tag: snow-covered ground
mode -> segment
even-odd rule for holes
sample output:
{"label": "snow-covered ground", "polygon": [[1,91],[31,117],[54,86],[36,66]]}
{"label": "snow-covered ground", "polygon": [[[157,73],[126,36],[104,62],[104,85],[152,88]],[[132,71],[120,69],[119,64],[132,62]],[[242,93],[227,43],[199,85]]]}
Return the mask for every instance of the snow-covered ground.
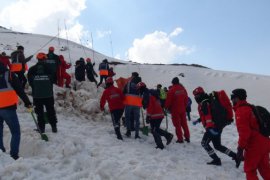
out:
{"label": "snow-covered ground", "polygon": [[[41,140],[39,134],[33,130],[35,126],[31,116],[24,108],[22,103],[18,108],[18,114],[21,126],[21,136],[20,154],[21,158],[15,161],[6,153],[0,152],[0,180],[13,179],[27,179],[31,180],[40,179],[64,179],[72,180],[83,179],[104,180],[108,179],[131,180],[145,179],[172,180],[209,180],[222,179],[226,180],[239,179],[245,179],[242,165],[236,170],[234,161],[217,151],[222,160],[222,167],[209,166],[205,163],[211,160],[200,144],[204,129],[201,125],[194,126],[188,121],[191,133],[191,144],[175,144],[175,136],[172,143],[163,150],[157,150],[152,136],[141,135],[142,139],[134,140],[134,133],[130,139],[124,136],[124,141],[117,140],[114,133],[110,116],[99,111],[99,100],[103,88],[96,89],[94,83],[87,82],[77,84],[77,91],[69,90],[57,87],[54,88],[58,121],[58,134],[52,133],[49,125],[46,126],[46,132],[49,138],[48,142]],[[251,103],[262,105],[270,109],[269,97],[270,87],[270,77],[252,74],[218,71],[192,67],[164,65],[136,65],[128,64],[115,66],[116,78],[130,76],[132,72],[137,71],[149,88],[154,88],[159,82],[164,86],[169,86],[172,78],[184,72],[185,77],[179,77],[194,102],[191,91],[198,86],[202,86],[208,91],[224,89],[229,94],[233,89],[241,87],[247,89],[248,99]],[[7,43],[15,46],[17,41],[25,46],[29,55],[48,41],[50,36],[41,41],[41,35],[17,34],[16,42],[10,32],[4,35],[0,30],[1,43],[0,52]],[[222,136],[222,143],[233,150],[236,150],[238,136],[235,125],[226,126]],[[4,142],[8,153],[9,151],[10,132],[5,124],[4,133]],[[75,46],[72,49],[74,60],[80,56],[84,57],[82,49]],[[196,103],[192,104],[192,120],[198,119]],[[169,118],[169,132],[174,132],[170,117]],[[161,126],[165,128],[165,118]],[[121,126],[121,131],[125,134],[125,129]],[[100,55],[100,60],[107,56]]]}

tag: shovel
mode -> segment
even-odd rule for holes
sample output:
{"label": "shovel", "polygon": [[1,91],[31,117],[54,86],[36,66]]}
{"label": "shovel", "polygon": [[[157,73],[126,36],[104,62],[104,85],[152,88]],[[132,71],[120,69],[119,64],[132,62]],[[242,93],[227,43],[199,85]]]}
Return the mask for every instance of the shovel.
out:
{"label": "shovel", "polygon": [[143,127],[141,128],[140,129],[144,135],[148,136],[149,131],[148,126],[145,125],[145,121],[143,113],[143,111],[141,108],[141,114],[143,122]]}
{"label": "shovel", "polygon": [[48,138],[46,134],[45,133],[41,133],[41,132],[36,119],[34,115],[33,111],[31,111],[31,115],[32,115],[34,121],[40,135],[41,135],[41,139],[45,141],[48,141]]}

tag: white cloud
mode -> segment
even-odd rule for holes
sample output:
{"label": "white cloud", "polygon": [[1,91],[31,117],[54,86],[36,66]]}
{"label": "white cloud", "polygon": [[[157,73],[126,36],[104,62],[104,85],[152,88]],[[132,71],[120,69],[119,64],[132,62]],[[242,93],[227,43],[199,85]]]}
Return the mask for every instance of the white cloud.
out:
{"label": "white cloud", "polygon": [[[33,33],[38,33],[42,34],[55,35],[57,34],[58,22],[59,20],[59,24],[64,30],[64,20],[66,20],[66,26],[70,28],[70,38],[68,39],[75,40],[80,38],[85,32],[82,25],[79,24],[75,19],[80,16],[81,11],[86,8],[85,4],[87,0],[23,0],[19,1],[13,2],[4,7],[1,8],[0,17],[0,24],[5,27],[10,28],[11,26],[13,30],[18,31]],[[65,33],[61,33],[62,37],[66,37]]]}
{"label": "white cloud", "polygon": [[167,33],[160,31],[156,31],[150,34],[145,35],[142,39],[135,39],[133,42],[133,47],[130,48],[127,53],[128,59],[136,62],[143,63],[171,63],[180,55],[187,54],[191,52],[193,50],[185,46],[179,45],[177,45],[171,41],[171,37],[174,37],[179,35],[179,33],[183,31],[181,28],[176,28],[173,32],[168,35]]}
{"label": "white cloud", "polygon": [[99,30],[97,32],[97,38],[103,38],[104,37],[112,34],[112,31],[110,30],[103,31]]}

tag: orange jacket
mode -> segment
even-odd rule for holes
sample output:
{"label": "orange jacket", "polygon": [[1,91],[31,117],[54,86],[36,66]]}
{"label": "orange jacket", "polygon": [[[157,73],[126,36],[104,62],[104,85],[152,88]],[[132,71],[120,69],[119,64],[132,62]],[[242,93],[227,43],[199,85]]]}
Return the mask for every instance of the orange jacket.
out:
{"label": "orange jacket", "polygon": [[9,77],[10,75],[9,71],[4,72],[6,73],[1,74],[2,78],[4,78],[6,83],[1,83],[0,88],[0,108],[3,108],[15,105],[18,103],[18,98],[16,93],[9,82]]}

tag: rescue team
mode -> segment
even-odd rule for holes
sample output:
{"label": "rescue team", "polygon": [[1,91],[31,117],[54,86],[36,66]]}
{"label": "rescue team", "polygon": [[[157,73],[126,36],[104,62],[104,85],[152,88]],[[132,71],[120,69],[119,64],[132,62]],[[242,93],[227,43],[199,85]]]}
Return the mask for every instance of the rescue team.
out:
{"label": "rescue team", "polygon": [[[99,87],[105,79],[106,86],[100,100],[100,109],[104,112],[104,107],[107,101],[110,111],[113,125],[117,139],[124,140],[120,130],[121,119],[124,113],[125,117],[126,137],[131,137],[131,132],[135,131],[135,139],[140,138],[140,114],[141,108],[146,109],[146,123],[150,124],[153,137],[156,144],[156,148],[161,150],[165,148],[161,137],[164,136],[167,146],[173,141],[173,134],[160,128],[161,121],[170,113],[176,136],[176,143],[190,143],[190,133],[186,115],[190,121],[191,101],[185,88],[179,81],[178,77],[173,78],[169,90],[162,88],[161,84],[157,85],[157,89],[148,89],[137,72],[133,72],[125,82],[121,82],[123,87],[115,87],[113,77],[115,74],[109,66],[109,62],[106,58],[100,63],[99,67],[100,83],[94,78],[98,76],[94,69],[95,63],[92,63],[90,58],[86,58],[86,64],[84,59],[80,58],[76,63],[75,72],[75,77],[78,82],[85,81],[85,76]],[[198,111],[200,118],[192,123],[195,125],[200,122],[204,125],[205,131],[202,138],[201,145],[213,160],[206,164],[219,166],[222,164],[220,159],[217,155],[214,150],[215,149],[229,156],[235,163],[238,168],[242,160],[244,162],[244,169],[247,179],[258,179],[257,170],[264,179],[270,180],[270,165],[269,161],[270,145],[269,135],[261,134],[261,127],[253,107],[247,101],[247,93],[245,89],[236,89],[232,91],[230,100],[224,91],[217,91],[210,94],[207,94],[202,87],[196,87],[193,92],[194,98],[198,105]],[[54,102],[53,84],[63,87],[70,88],[71,76],[65,71],[72,66],[64,60],[63,54],[59,56],[54,53],[54,47],[49,47],[48,53],[39,53],[36,55],[37,63],[28,70],[27,61],[31,60],[33,56],[25,58],[23,46],[18,46],[16,51],[7,56],[4,51],[0,56],[0,148],[4,153],[6,150],[3,143],[3,123],[5,121],[11,131],[10,154],[15,160],[19,158],[20,134],[20,127],[16,109],[19,96],[30,111],[33,107],[38,118],[38,125],[41,133],[45,132],[45,125],[44,106],[45,106],[49,123],[53,133],[57,133],[57,120]],[[233,110],[234,110],[237,130],[239,135],[237,152],[234,152],[221,144],[221,136],[224,127],[233,122]],[[24,91],[27,81],[32,88],[33,104],[30,101]],[[27,69],[28,71],[27,78],[24,76]],[[212,142],[214,149],[210,146],[210,142]]]}

